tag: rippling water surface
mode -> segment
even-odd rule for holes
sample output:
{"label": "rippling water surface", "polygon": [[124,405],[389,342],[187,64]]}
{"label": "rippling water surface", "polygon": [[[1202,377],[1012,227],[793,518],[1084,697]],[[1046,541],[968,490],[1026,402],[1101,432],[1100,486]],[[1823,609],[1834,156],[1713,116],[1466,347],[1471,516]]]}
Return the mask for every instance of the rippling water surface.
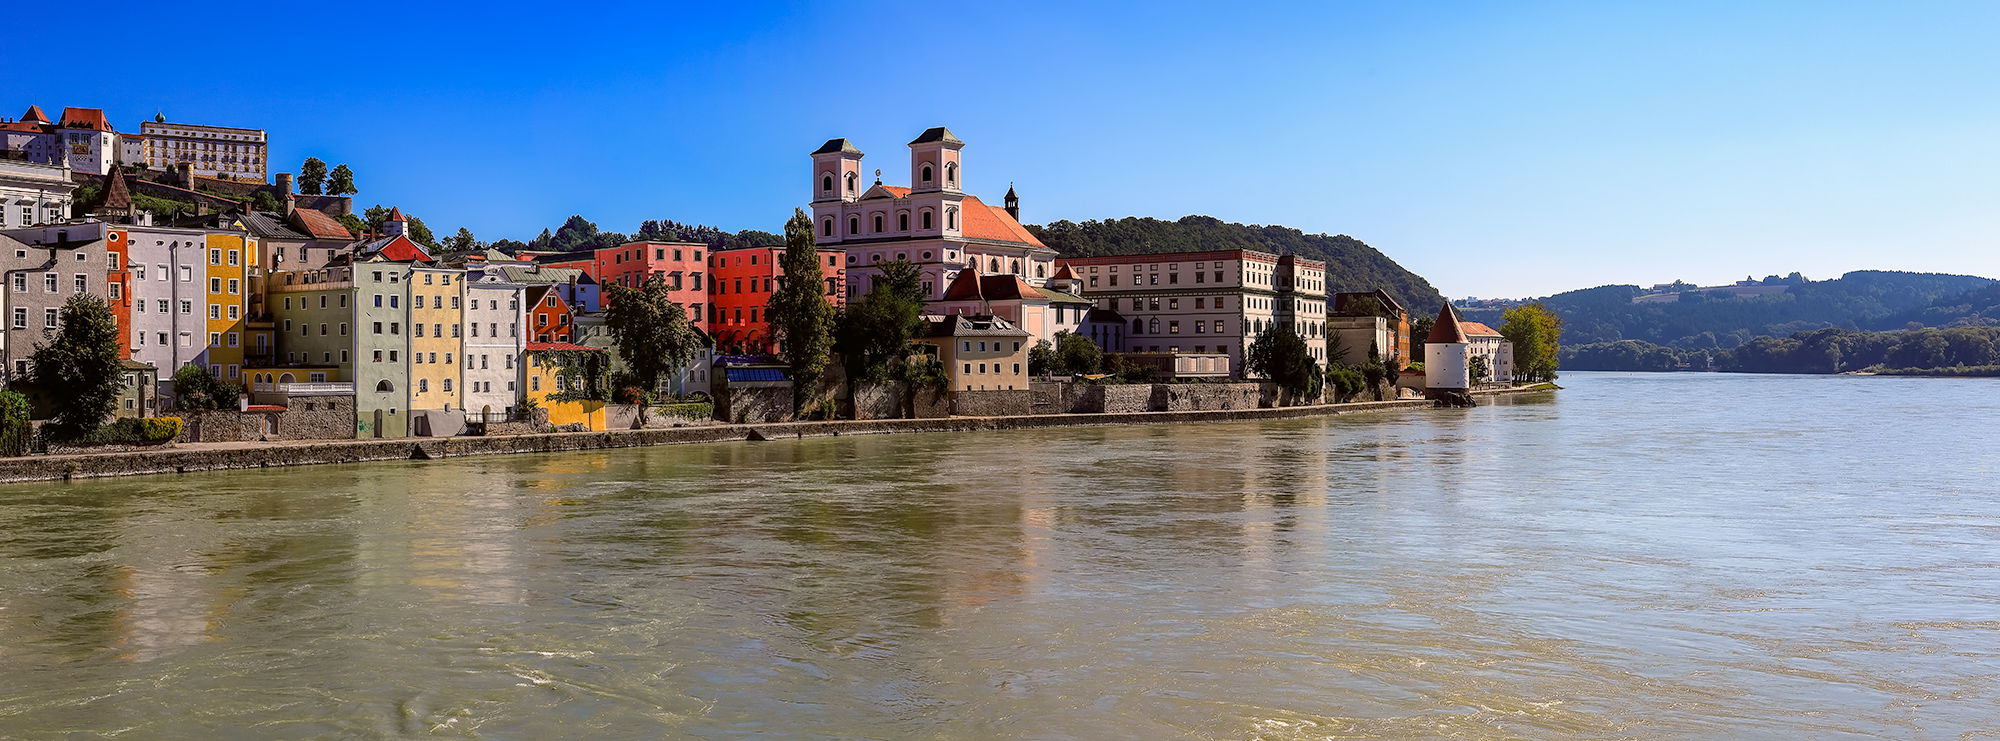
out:
{"label": "rippling water surface", "polygon": [[1576,374],[1559,395],[1505,405],[1282,422],[842,438],[160,477],[0,489],[0,736],[256,738],[446,736],[494,737],[1269,738],[1387,737],[1652,738],[1956,738],[2000,732],[2000,392],[1995,380]]}

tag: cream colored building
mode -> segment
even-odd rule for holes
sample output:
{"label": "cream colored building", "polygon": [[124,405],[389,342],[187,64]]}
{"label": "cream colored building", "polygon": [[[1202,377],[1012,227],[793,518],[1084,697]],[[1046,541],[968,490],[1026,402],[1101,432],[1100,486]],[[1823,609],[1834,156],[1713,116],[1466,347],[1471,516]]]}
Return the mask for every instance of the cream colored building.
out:
{"label": "cream colored building", "polygon": [[1100,308],[1115,312],[1128,323],[1123,338],[1125,352],[1227,354],[1231,369],[1241,369],[1246,348],[1264,333],[1281,324],[1290,324],[1306,341],[1315,358],[1325,362],[1327,297],[1324,263],[1250,250],[1224,250],[1203,252],[1129,255],[1063,259],[1062,263],[1078,282],[1082,296]]}
{"label": "cream colored building", "polygon": [[141,125],[143,159],[138,163],[149,169],[168,170],[182,163],[191,164],[194,176],[265,182],[267,177],[267,137],[264,130],[148,121]]}
{"label": "cream colored building", "polygon": [[455,435],[463,425],[466,393],[461,366],[463,355],[465,311],[465,272],[461,270],[413,263],[409,276],[410,314],[410,383],[413,435]]}

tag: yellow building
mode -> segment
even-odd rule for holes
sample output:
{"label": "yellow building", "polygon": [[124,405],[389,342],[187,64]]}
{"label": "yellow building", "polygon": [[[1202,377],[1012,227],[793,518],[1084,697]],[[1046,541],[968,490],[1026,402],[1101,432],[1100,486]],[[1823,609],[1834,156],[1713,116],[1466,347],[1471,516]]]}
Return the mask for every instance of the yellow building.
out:
{"label": "yellow building", "polygon": [[[607,430],[605,401],[600,398],[576,399],[576,394],[603,395],[604,385],[602,375],[608,366],[608,355],[606,350],[568,343],[528,342],[526,346],[527,365],[525,369],[526,387],[524,398],[527,404],[545,411],[550,425],[581,424],[586,431]],[[556,401],[557,396],[569,397]]]}
{"label": "yellow building", "polygon": [[412,411],[437,410],[447,412],[463,412],[465,393],[461,368],[464,313],[464,270],[418,266],[413,266],[409,279],[411,333],[409,379]]}
{"label": "yellow building", "polygon": [[271,340],[267,323],[254,336],[250,331],[247,314],[250,290],[248,271],[257,258],[257,244],[244,233],[223,232],[206,234],[206,263],[205,310],[207,333],[206,365],[211,374],[224,380],[241,383],[246,347],[254,346],[269,348]]}

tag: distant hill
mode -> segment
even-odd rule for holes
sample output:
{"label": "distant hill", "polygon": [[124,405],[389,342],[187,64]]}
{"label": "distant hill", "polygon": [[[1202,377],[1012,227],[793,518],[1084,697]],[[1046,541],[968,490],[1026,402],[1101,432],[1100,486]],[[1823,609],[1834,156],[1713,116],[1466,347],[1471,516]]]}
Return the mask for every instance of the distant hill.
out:
{"label": "distant hill", "polygon": [[[1563,340],[1565,346],[1635,340],[1686,350],[1736,347],[1758,336],[1785,337],[1797,332],[1829,328],[1849,330],[1875,328],[1894,317],[1933,308],[1932,318],[1972,316],[1979,313],[1969,308],[1961,312],[1947,300],[1997,285],[1994,280],[1973,276],[1882,271],[1855,271],[1827,281],[1786,281],[1791,287],[1784,293],[1752,297],[1731,297],[1698,292],[1682,292],[1678,302],[1634,304],[1631,299],[1646,292],[1633,285],[1602,286],[1554,295],[1542,300],[1565,321]],[[1469,319],[1498,325],[1499,310],[1469,309],[1461,312]],[[1917,318],[1892,322],[1897,329]]]}
{"label": "distant hill", "polygon": [[1174,221],[1135,217],[1078,223],[1063,220],[1044,225],[1024,225],[1046,245],[1064,255],[1080,257],[1124,255],[1157,252],[1173,253],[1231,249],[1248,249],[1280,254],[1294,254],[1327,262],[1329,292],[1385,290],[1416,316],[1435,314],[1445,301],[1441,294],[1423,278],[1407,270],[1375,248],[1346,235],[1307,234],[1289,227],[1236,224],[1205,216],[1193,215]]}
{"label": "distant hill", "polygon": [[1926,327],[1947,328],[2000,325],[2000,282],[1985,287],[1940,298],[1923,307],[1890,314],[1873,321],[1871,328],[1881,330],[1907,329],[1913,323]]}

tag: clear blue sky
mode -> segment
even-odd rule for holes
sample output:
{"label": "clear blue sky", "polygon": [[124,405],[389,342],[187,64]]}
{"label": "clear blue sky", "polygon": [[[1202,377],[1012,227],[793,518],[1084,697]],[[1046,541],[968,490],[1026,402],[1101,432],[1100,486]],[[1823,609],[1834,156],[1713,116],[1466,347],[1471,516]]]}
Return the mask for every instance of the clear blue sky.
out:
{"label": "clear blue sky", "polygon": [[[146,3],[91,11],[131,30],[106,37],[127,52],[75,44],[6,43],[0,62],[14,73],[0,91],[0,116],[29,105],[103,107],[122,131],[163,108],[172,121],[266,128],[284,170],[310,155],[356,170],[362,204],[398,204],[442,233],[467,225],[482,239],[527,238],[575,213],[623,233],[652,218],[774,231],[810,194],[807,153],[832,136],[853,138],[893,185],[907,180],[905,143],[927,126],[947,125],[965,141],[967,187],[993,201],[1015,182],[1028,221],[1195,214],[1357,236],[1430,279],[1450,296],[1529,296],[1606,283],[1717,282],[1798,270],[1818,279],[1865,267],[2000,275],[2000,151],[2000,3],[1307,3],[1297,4],[1013,3],[763,4],[755,3],[411,6],[246,4],[192,6],[152,34]],[[194,18],[206,9],[230,19],[208,34]]]}

